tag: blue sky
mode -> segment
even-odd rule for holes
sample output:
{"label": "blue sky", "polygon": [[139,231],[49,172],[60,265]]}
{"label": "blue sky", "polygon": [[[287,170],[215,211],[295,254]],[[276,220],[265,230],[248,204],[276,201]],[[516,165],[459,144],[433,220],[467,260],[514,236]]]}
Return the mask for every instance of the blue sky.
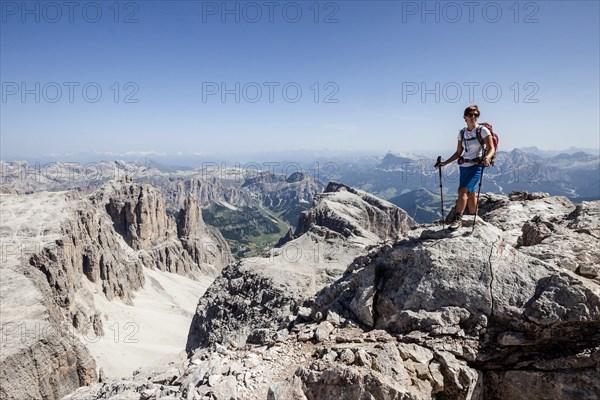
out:
{"label": "blue sky", "polygon": [[154,1],[108,2],[80,2],[70,10],[63,2],[2,2],[0,77],[2,82],[1,158],[24,157],[55,153],[148,151],[167,152],[243,152],[324,148],[381,152],[454,150],[458,130],[463,126],[462,109],[473,103],[480,105],[483,121],[491,121],[501,136],[501,149],[529,146],[555,150],[574,146],[600,148],[599,98],[600,84],[600,13],[598,1],[478,2],[471,11],[464,2],[341,1],[333,2],[298,1],[250,2]]}

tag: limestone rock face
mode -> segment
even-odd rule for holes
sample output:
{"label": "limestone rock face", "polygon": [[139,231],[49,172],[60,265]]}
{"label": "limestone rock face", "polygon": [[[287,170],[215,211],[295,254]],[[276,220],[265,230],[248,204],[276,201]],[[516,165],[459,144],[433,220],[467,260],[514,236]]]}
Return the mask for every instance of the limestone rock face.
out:
{"label": "limestone rock face", "polygon": [[[552,360],[548,362],[541,362],[534,364],[532,370],[489,371],[485,376],[487,390],[486,399],[495,400],[508,399],[526,399],[528,395],[535,394],[544,398],[553,398],[544,396],[558,396],[558,398],[591,400],[597,398],[600,393],[600,385],[597,368],[600,362],[600,352],[596,351],[588,357],[580,357],[580,361],[566,359]],[[559,362],[565,362],[562,368],[558,366]],[[540,366],[543,370],[537,370]]]}
{"label": "limestone rock face", "polygon": [[[0,398],[5,399],[23,399],[27,398],[57,400],[79,387],[93,384],[97,382],[96,364],[86,348],[70,333],[64,330],[58,324],[48,321],[41,327],[45,328],[45,333],[39,328],[37,332],[38,339],[30,346],[3,358],[0,365],[0,380],[2,384],[0,390]],[[35,327],[25,325],[31,332],[35,332]],[[28,335],[24,331],[17,334]]]}
{"label": "limestone rock face", "polygon": [[252,197],[247,193],[238,189],[234,186],[226,185],[223,179],[216,177],[204,177],[181,180],[176,180],[163,185],[162,191],[168,204],[177,209],[182,208],[189,197],[194,197],[200,206],[205,206],[215,202],[226,202],[238,206],[243,206],[252,204]]}
{"label": "limestone rock face", "polygon": [[134,184],[130,181],[116,181],[104,186],[99,194],[100,198],[107,198],[106,211],[111,216],[116,231],[121,234],[129,246],[136,250],[151,248],[153,244],[162,239],[167,239],[173,230],[173,221],[167,216],[162,195],[150,186]]}
{"label": "limestone rock face", "polygon": [[[304,171],[296,171],[288,175],[284,168],[285,175],[266,173],[261,173],[256,176],[251,176],[245,179],[241,188],[249,191],[258,198],[263,206],[276,210],[282,210],[291,205],[300,202],[308,205],[315,196],[323,191],[323,184],[319,181],[310,176],[310,174]],[[287,167],[294,167],[292,165]]]}
{"label": "limestone rock face", "polygon": [[391,204],[360,191],[341,185],[330,184],[328,193],[324,196],[318,196],[308,214],[314,216],[303,219],[305,225],[310,221],[303,234],[279,248],[273,250],[268,258],[248,259],[239,265],[229,267],[218,277],[199,302],[191,327],[186,348],[190,354],[196,348],[232,341],[238,345],[244,345],[248,337],[257,329],[269,329],[272,336],[294,319],[302,302],[310,298],[324,286],[339,278],[348,264],[356,257],[367,252],[369,246],[374,246],[385,240],[395,240],[408,232],[409,228],[414,222],[405,212]]}
{"label": "limestone rock face", "polygon": [[77,326],[93,327],[97,334],[103,334],[99,317],[92,307],[76,304],[75,298],[77,291],[82,288],[82,275],[91,282],[100,286],[108,299],[118,298],[130,303],[133,293],[144,285],[143,266],[193,277],[202,275],[215,276],[223,265],[231,261],[229,250],[222,236],[209,231],[202,222],[197,205],[191,201],[183,212],[187,216],[184,229],[189,235],[179,239],[175,227],[175,220],[166,215],[161,193],[147,185],[138,185],[128,181],[110,183],[90,196],[90,200],[83,198],[74,198],[69,203],[69,216],[61,226],[62,236],[49,246],[44,246],[32,255],[28,262],[46,278],[42,285],[50,286],[53,300],[67,319]]}
{"label": "limestone rock face", "polygon": [[[487,224],[468,237],[452,236],[440,241],[439,232],[424,230],[419,237],[400,243],[366,265],[355,270],[320,294],[318,300],[327,303],[328,296],[335,293],[339,302],[334,308],[349,311],[365,325],[395,333],[406,334],[416,330],[427,332],[467,332],[477,328],[479,321],[487,321],[488,330],[493,326],[495,337],[504,339],[510,349],[515,341],[526,348],[539,350],[539,346],[560,346],[565,350],[572,346],[572,351],[600,340],[600,296],[597,285],[588,280],[519,252],[501,239],[501,231]],[[585,329],[573,326],[576,320],[585,325]]]}
{"label": "limestone rock face", "polygon": [[268,329],[272,335],[278,331],[287,327],[289,317],[294,315],[302,300],[295,291],[287,291],[285,287],[279,287],[272,284],[270,280],[259,272],[250,268],[238,267],[233,265],[224,269],[204,296],[200,300],[188,336],[187,351],[191,352],[199,347],[207,347],[214,344],[230,342],[243,344],[247,341],[249,336],[256,336],[256,331],[262,329]]}
{"label": "limestone rock face", "polygon": [[[447,350],[476,373],[467,386],[483,395],[482,399],[578,398],[593,399],[600,393],[600,287],[597,280],[590,280],[570,268],[560,268],[560,251],[577,247],[579,240],[587,242],[587,248],[580,247],[579,260],[597,259],[600,255],[597,247],[589,245],[591,238],[580,238],[581,233],[567,227],[586,208],[588,216],[596,214],[590,204],[582,206],[577,214],[565,213],[568,204],[561,199],[544,198],[545,204],[534,205],[536,214],[550,220],[553,231],[547,239],[515,249],[505,238],[507,234],[491,224],[480,222],[471,236],[460,231],[452,233],[435,228],[422,228],[411,232],[411,237],[381,251],[374,257],[356,261],[339,281],[323,289],[317,296],[316,305],[319,313],[326,315],[333,312],[338,318],[358,321],[362,325],[396,334],[400,342],[421,344],[430,349]],[[539,248],[552,238],[554,249],[542,253]],[[505,202],[493,215],[502,215],[503,207],[512,208],[510,203]],[[540,224],[540,217],[534,217],[524,225]],[[465,398],[466,392],[457,393],[451,398]],[[427,379],[435,386],[435,375]],[[593,224],[599,222],[592,217],[588,221]]]}
{"label": "limestone rock face", "polygon": [[403,210],[384,200],[380,199],[365,192],[339,183],[330,182],[323,193],[315,196],[312,208],[301,215],[296,232],[297,237],[309,231],[313,225],[324,227],[345,237],[354,236],[383,240],[400,238],[415,223]]}
{"label": "limestone rock face", "polygon": [[54,293],[54,299],[59,307],[68,309],[74,306],[74,296],[81,287],[81,278],[82,274],[90,281],[99,285],[108,299],[118,297],[129,303],[134,290],[144,286],[144,279],[142,271],[142,264],[133,254],[121,251],[114,251],[122,246],[122,238],[112,229],[110,219],[92,204],[83,198],[71,204],[71,216],[62,228],[63,237],[55,241],[52,246],[45,246],[40,252],[33,254],[28,263],[45,274],[47,283]]}
{"label": "limestone rock face", "polygon": [[195,237],[200,235],[200,226],[203,221],[201,213],[195,198],[189,196],[185,201],[183,209],[181,209],[177,222],[177,234],[179,238],[184,237]]}
{"label": "limestone rock face", "polygon": [[[176,209],[182,208],[188,197],[193,197],[202,208],[213,203],[226,203],[237,207],[254,206],[258,204],[273,210],[284,210],[299,203],[309,204],[315,195],[323,191],[323,184],[305,172],[299,171],[293,172],[288,175],[284,168],[282,172],[277,174],[269,172],[256,171],[252,169],[244,170],[238,168],[222,169],[215,165],[197,172],[200,176],[187,179],[175,179],[160,185],[168,205]],[[289,165],[290,173],[295,165]],[[255,166],[250,163],[250,169]]]}
{"label": "limestone rock face", "polygon": [[127,180],[110,182],[93,195],[94,201],[100,206],[104,205],[113,222],[115,230],[121,234],[129,246],[138,251],[144,265],[148,267],[190,276],[200,274],[214,276],[226,265],[233,261],[228,245],[218,230],[209,228],[204,224],[198,204],[191,196],[187,198],[177,220],[167,214],[163,197],[160,191],[148,185],[142,184],[135,184]]}
{"label": "limestone rock face", "polygon": [[[269,259],[257,259],[226,268],[200,301],[188,338],[189,358],[178,371],[168,370],[169,380],[165,383],[166,371],[149,374],[132,382],[110,381],[71,395],[70,400],[148,396],[181,398],[298,399],[408,399],[421,400],[444,399],[472,400],[529,399],[597,399],[600,394],[600,282],[581,272],[583,266],[597,265],[598,249],[590,244],[599,221],[595,201],[576,207],[567,200],[540,195],[530,196],[487,196],[473,231],[468,226],[453,232],[434,225],[412,228],[399,238],[368,245],[370,235],[350,227],[348,202],[328,205],[331,213],[326,219],[317,218],[307,230],[272,253]],[[548,236],[519,239],[530,228],[541,224],[548,228]],[[339,221],[327,226],[319,225],[318,221]],[[337,229],[343,227],[351,232],[346,236]],[[336,263],[327,265],[328,257]],[[565,264],[570,259],[578,265]]]}
{"label": "limestone rock face", "polygon": [[195,198],[189,195],[184,204],[184,208],[181,209],[177,220],[177,236],[183,247],[195,264],[197,264],[203,272],[211,276],[216,276],[223,267],[233,262],[229,246],[219,231],[215,228],[204,224],[199,206]]}
{"label": "limestone rock face", "polygon": [[533,200],[529,200],[531,194],[523,195],[520,191],[517,199],[526,198],[528,200],[511,200],[507,197],[496,195],[485,195],[482,199],[482,216],[485,220],[502,229],[502,237],[510,244],[516,247],[520,246],[519,251],[545,261],[557,267],[564,268],[586,277],[596,279],[600,276],[600,201],[584,202],[576,206],[564,197],[547,197],[533,196]]}
{"label": "limestone rock face", "polygon": [[594,201],[592,202],[583,202],[575,207],[577,208],[566,218],[569,220],[568,227],[578,232],[587,233],[597,238],[600,238],[600,206],[598,201]]}
{"label": "limestone rock face", "polygon": [[93,337],[105,335],[106,310],[99,309],[93,295],[100,293],[108,300],[122,301],[131,305],[136,292],[145,285],[145,267],[184,275],[196,279],[215,276],[232,259],[227,245],[220,234],[204,225],[197,204],[190,200],[182,211],[180,239],[175,219],[166,214],[161,193],[150,186],[134,184],[130,179],[111,182],[86,198],[72,192],[40,193],[25,195],[2,194],[2,255],[8,254],[2,264],[1,296],[2,300],[2,333],[9,332],[11,337],[3,338],[0,368],[4,398],[11,399],[34,398],[59,398],[81,385],[96,382],[96,365],[85,346],[76,337]]}
{"label": "limestone rock face", "polygon": [[522,228],[523,235],[517,239],[517,246],[528,246],[540,244],[547,237],[551,236],[552,232],[553,225],[548,222],[544,222],[539,216],[535,216],[531,221],[525,223]]}
{"label": "limestone rock face", "polygon": [[530,194],[523,192],[515,193],[511,193],[510,197],[492,194],[485,194],[481,196],[480,212],[479,215],[488,222],[499,228],[503,231],[503,236],[509,243],[514,244],[518,238],[522,233],[521,229],[524,223],[538,216],[544,221],[563,220],[576,209],[575,205],[566,198],[559,196],[549,197],[533,196],[529,200]]}
{"label": "limestone rock face", "polygon": [[[45,296],[46,308],[52,306],[51,310],[56,321],[68,321],[80,332],[84,334],[91,330],[98,335],[104,334],[100,315],[91,304],[77,300],[77,292],[82,290],[84,279],[96,285],[109,300],[119,298],[125,302],[130,303],[134,292],[144,285],[143,265],[135,253],[122,250],[126,247],[120,235],[113,230],[111,220],[102,209],[98,209],[92,202],[68,192],[60,192],[61,209],[52,211],[43,209],[43,205],[32,205],[33,209],[41,208],[36,216],[41,221],[39,229],[53,232],[52,241],[38,242],[33,232],[26,230],[20,234],[26,236],[19,240],[21,244],[34,240],[33,246],[30,251],[20,254],[20,263],[24,264],[21,271],[33,281]],[[48,203],[59,194],[40,193],[38,201],[33,198],[25,200],[18,196],[7,200],[7,207],[18,207],[12,203],[18,201]],[[14,225],[10,213],[7,220],[7,230],[13,229]],[[60,213],[64,216],[57,221],[53,221]],[[23,229],[24,224],[17,229]]]}
{"label": "limestone rock face", "polygon": [[[0,234],[2,249],[2,261],[0,268],[1,337],[0,342],[0,395],[2,399],[18,400],[30,398],[58,399],[80,386],[94,383],[97,379],[95,362],[88,350],[73,336],[76,331],[70,323],[63,325],[63,320],[76,314],[76,307],[71,290],[76,290],[78,283],[75,278],[78,274],[72,269],[71,260],[75,252],[68,250],[64,253],[53,243],[65,239],[61,226],[73,227],[69,207],[70,198],[65,192],[53,193],[40,193],[25,197],[16,195],[1,195],[2,218],[0,224]],[[36,262],[48,257],[48,268],[38,269]],[[40,254],[47,246],[53,249]]]}

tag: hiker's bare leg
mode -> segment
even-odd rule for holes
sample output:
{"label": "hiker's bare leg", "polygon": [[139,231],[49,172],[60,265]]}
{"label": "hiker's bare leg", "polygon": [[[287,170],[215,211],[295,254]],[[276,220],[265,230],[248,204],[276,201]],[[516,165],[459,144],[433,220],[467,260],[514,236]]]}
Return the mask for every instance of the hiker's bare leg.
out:
{"label": "hiker's bare leg", "polygon": [[476,193],[474,192],[469,192],[467,195],[468,199],[467,202],[470,214],[475,214],[477,205],[476,202]]}
{"label": "hiker's bare leg", "polygon": [[456,212],[462,214],[463,214],[467,204],[467,192],[466,188],[462,187],[459,187],[458,192],[458,199],[456,207]]}

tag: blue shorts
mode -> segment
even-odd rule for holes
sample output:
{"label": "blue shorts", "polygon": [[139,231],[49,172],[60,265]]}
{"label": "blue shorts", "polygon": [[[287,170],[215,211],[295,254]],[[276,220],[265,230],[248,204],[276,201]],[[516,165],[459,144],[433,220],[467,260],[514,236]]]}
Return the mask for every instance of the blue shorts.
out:
{"label": "blue shorts", "polygon": [[466,188],[468,192],[475,192],[481,176],[483,168],[480,164],[467,167],[460,167],[460,187]]}

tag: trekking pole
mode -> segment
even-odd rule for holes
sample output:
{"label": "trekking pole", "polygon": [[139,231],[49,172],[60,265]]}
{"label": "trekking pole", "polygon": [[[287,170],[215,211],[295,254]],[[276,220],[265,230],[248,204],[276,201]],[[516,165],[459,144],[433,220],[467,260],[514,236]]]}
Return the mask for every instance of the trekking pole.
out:
{"label": "trekking pole", "polygon": [[[482,164],[482,169],[478,187],[478,191],[476,201],[476,206],[474,216],[473,225],[471,233],[471,235],[474,231],[478,212],[480,194],[483,178],[483,174],[485,169],[485,165]],[[484,156],[485,158],[485,153]]]}
{"label": "trekking pole", "polygon": [[441,204],[442,224],[444,230],[444,228],[445,222],[443,205],[443,190],[442,179],[441,160],[441,156],[438,156],[436,164],[437,168],[438,166],[439,174],[439,184],[440,190]]}

